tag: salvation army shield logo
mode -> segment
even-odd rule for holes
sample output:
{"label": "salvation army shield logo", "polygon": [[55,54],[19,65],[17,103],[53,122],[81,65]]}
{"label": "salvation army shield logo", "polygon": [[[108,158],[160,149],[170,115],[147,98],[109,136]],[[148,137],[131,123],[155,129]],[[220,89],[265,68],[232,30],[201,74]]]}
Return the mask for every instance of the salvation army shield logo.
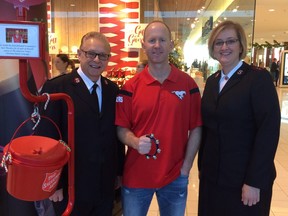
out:
{"label": "salvation army shield logo", "polygon": [[50,192],[54,190],[57,185],[58,182],[60,178],[61,170],[63,169],[58,169],[60,170],[55,170],[54,172],[50,173],[46,173],[46,176],[44,181],[42,185],[42,190],[48,192]]}

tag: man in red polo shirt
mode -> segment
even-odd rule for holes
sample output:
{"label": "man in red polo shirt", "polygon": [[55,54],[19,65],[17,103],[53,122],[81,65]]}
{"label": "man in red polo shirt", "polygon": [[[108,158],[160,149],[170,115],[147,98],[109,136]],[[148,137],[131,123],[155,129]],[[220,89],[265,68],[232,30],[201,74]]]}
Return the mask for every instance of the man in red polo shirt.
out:
{"label": "man in red polo shirt", "polygon": [[148,66],[140,73],[136,75],[125,84],[122,89],[116,100],[116,125],[118,125],[118,136],[120,140],[128,146],[128,148],[124,170],[122,192],[123,214],[126,216],[146,216],[154,193],[156,193],[157,198],[161,215],[172,215],[179,216],[184,215],[186,205],[187,195],[188,176],[200,143],[202,121],[200,111],[200,104],[201,98],[198,87],[192,78],[187,74],[181,71],[168,62],[168,55],[173,48],[173,44],[169,27],[161,21],[153,21],[145,28],[142,46],[148,58]]}

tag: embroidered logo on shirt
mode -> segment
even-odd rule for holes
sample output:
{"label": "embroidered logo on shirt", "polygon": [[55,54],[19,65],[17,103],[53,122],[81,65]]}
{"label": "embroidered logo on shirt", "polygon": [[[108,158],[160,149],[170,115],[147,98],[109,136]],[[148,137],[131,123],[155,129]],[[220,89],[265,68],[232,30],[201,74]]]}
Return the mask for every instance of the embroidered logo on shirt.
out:
{"label": "embroidered logo on shirt", "polygon": [[123,103],[123,97],[121,96],[117,96],[116,98],[116,102],[121,103]]}
{"label": "embroidered logo on shirt", "polygon": [[176,95],[178,98],[182,100],[184,97],[185,94],[186,96],[186,92],[184,91],[172,91],[172,93]]}

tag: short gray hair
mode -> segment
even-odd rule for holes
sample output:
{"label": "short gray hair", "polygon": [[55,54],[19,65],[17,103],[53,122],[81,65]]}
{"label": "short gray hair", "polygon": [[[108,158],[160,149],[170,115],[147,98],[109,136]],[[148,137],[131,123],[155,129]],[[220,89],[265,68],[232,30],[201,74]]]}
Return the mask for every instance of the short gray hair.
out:
{"label": "short gray hair", "polygon": [[111,48],[108,40],[105,35],[99,32],[93,31],[92,31],[87,33],[82,37],[80,47],[80,50],[83,45],[84,41],[89,40],[87,39],[93,38],[97,39],[104,43],[105,48],[107,49],[109,53],[111,52]]}

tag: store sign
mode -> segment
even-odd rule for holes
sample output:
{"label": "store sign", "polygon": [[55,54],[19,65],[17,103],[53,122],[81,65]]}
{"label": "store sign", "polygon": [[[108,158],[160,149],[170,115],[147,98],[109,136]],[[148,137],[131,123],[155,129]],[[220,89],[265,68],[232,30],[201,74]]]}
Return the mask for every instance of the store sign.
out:
{"label": "store sign", "polygon": [[49,33],[49,54],[58,54],[59,50],[58,48],[57,35],[54,33]]}
{"label": "store sign", "polygon": [[141,43],[143,36],[144,30],[147,25],[148,24],[125,24],[125,48],[142,48]]}

